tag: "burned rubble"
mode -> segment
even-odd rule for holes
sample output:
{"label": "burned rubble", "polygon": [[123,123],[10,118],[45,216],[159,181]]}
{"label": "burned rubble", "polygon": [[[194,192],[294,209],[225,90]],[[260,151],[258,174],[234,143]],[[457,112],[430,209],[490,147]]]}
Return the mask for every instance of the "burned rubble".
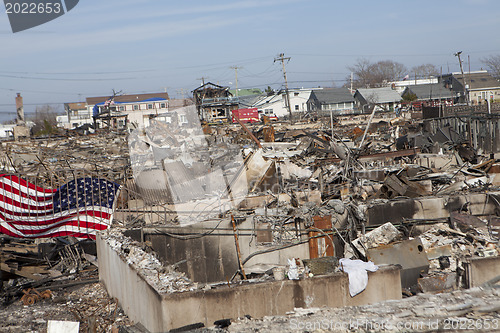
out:
{"label": "burned rubble", "polygon": [[[493,148],[475,145],[469,133],[449,126],[435,127],[421,121],[388,117],[371,120],[366,116],[340,116],[335,119],[327,117],[314,122],[214,125],[200,124],[199,128],[153,122],[150,127],[125,133],[99,133],[83,136],[70,134],[66,137],[2,143],[3,156],[0,165],[4,173],[15,173],[43,184],[62,184],[77,172],[101,175],[121,185],[111,228],[99,233],[98,240],[127,265],[166,302],[177,295],[207,295],[240,287],[250,288],[293,278],[315,284],[315,278],[344,273],[339,258],[372,262],[382,268],[396,267],[400,271],[401,289],[396,292],[405,299],[386,301],[388,313],[376,312],[376,306],[362,306],[336,310],[311,308],[312,301],[294,299],[294,310],[285,317],[267,317],[263,320],[241,319],[229,330],[242,331],[257,329],[276,331],[280,323],[296,318],[344,317],[394,320],[423,317],[418,311],[437,306],[451,308],[455,299],[465,302],[474,295],[473,305],[465,307],[468,311],[448,311],[453,318],[499,320],[494,282],[485,289],[473,289],[499,276],[498,261],[488,263],[491,273],[482,280],[476,277],[477,259],[498,259],[500,191],[498,177],[500,163]],[[80,241],[23,241],[2,237],[2,299],[15,305],[32,293],[36,304],[51,304],[62,292],[79,284],[107,289],[113,309],[98,316],[101,327],[131,329],[133,322],[146,324],[130,313],[131,305],[119,297],[112,284],[112,271],[99,266],[100,285],[97,279],[98,252],[83,248]],[[79,311],[72,319],[89,326],[92,315]],[[119,305],[129,317],[116,324]],[[387,319],[387,315],[396,305],[402,309]],[[47,290],[53,292],[47,299],[41,295]]]}

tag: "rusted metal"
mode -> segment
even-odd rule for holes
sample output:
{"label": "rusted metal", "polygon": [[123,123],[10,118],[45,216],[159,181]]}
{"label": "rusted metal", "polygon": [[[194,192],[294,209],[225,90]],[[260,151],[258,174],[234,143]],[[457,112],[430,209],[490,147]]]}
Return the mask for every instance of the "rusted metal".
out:
{"label": "rusted metal", "polygon": [[239,267],[243,276],[243,277],[245,280],[247,279],[242,262],[241,257],[241,253],[238,238],[235,221],[234,216],[235,215],[231,215],[231,219],[234,235],[235,242],[237,253]]}
{"label": "rusted metal", "polygon": [[331,216],[330,215],[326,216],[313,216],[314,226],[316,228],[309,230],[309,249],[310,259],[312,259],[327,256],[335,256],[335,250],[333,242],[331,237],[325,234],[325,232],[321,232],[321,230],[331,230],[332,228]]}
{"label": "rusted metal", "polygon": [[234,117],[235,120],[241,125],[244,130],[251,138],[257,145],[260,148],[262,148],[262,146],[260,142],[253,134],[244,124],[244,123],[240,121],[238,117]]}
{"label": "rusted metal", "polygon": [[46,290],[40,293],[36,289],[32,288],[27,289],[22,291],[24,294],[21,299],[24,305],[32,305],[34,304],[41,299],[47,299],[51,298],[52,294],[50,290]]}
{"label": "rusted metal", "polygon": [[270,126],[268,127],[264,127],[263,129],[264,141],[267,142],[275,142],[275,132],[274,127]]}

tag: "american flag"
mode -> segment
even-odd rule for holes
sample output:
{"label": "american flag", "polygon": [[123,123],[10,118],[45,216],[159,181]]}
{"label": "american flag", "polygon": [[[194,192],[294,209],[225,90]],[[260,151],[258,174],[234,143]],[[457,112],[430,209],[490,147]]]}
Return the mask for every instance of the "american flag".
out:
{"label": "american flag", "polygon": [[63,185],[57,189],[45,189],[14,175],[0,175],[0,232],[13,237],[33,238],[67,236],[95,239],[97,230],[105,230],[111,225],[115,198],[117,197],[120,186],[113,182],[104,179],[88,177],[75,179]]}
{"label": "american flag", "polygon": [[114,100],[111,98],[107,100],[104,102],[104,107],[106,107],[110,105],[114,104]]}

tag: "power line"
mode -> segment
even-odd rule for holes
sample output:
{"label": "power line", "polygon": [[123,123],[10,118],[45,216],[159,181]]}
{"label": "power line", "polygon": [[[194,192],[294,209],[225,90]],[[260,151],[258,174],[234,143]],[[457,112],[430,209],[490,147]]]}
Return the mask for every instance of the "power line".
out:
{"label": "power line", "polygon": [[19,76],[0,74],[0,77],[5,77],[9,78],[22,79],[39,80],[56,81],[105,81],[116,80],[135,79],[139,79],[136,77],[132,77],[110,78],[96,78],[80,79],[76,79],[54,78],[38,77],[26,76]]}
{"label": "power line", "polygon": [[[424,54],[393,54],[395,53],[387,54],[318,54],[296,53],[291,54],[297,56],[303,56],[326,57],[374,57],[378,56],[391,57],[409,57],[432,56],[453,56],[453,52],[448,53]],[[492,50],[480,51],[476,50],[472,51],[466,53],[481,53],[496,52],[500,52],[500,50]]]}
{"label": "power line", "polygon": [[21,92],[40,93],[58,94],[61,95],[78,95],[83,93],[68,93],[53,91],[42,91],[32,90],[20,89],[8,88],[4,88],[0,87],[0,90],[3,90],[17,92]]}
{"label": "power line", "polygon": [[120,74],[139,73],[148,72],[152,72],[156,70],[150,69],[146,69],[144,70],[123,71],[95,72],[28,72],[6,71],[0,71],[0,73],[13,74],[22,74],[43,75],[97,75]]}
{"label": "power line", "polygon": [[[23,105],[35,106],[44,105],[60,105],[68,102],[42,102],[40,103],[23,103]],[[17,104],[13,103],[8,103],[10,104],[0,104],[0,106],[14,106]]]}
{"label": "power line", "polygon": [[[181,67],[177,67],[177,69],[189,69],[206,67],[213,66],[222,66],[227,67],[228,62],[224,62],[222,63],[208,64],[191,66]],[[238,64],[244,64],[261,61],[269,59],[269,58],[267,55],[266,57],[262,57],[249,59],[245,60],[241,60]]]}

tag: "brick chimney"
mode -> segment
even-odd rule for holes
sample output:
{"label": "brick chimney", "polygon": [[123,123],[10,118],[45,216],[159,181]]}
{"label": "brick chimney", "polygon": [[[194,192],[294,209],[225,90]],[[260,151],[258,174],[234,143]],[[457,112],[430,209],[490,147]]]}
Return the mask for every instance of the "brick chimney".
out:
{"label": "brick chimney", "polygon": [[17,93],[16,100],[16,109],[17,113],[16,124],[19,125],[25,125],[24,109],[23,104],[23,98],[22,98],[20,93]]}

